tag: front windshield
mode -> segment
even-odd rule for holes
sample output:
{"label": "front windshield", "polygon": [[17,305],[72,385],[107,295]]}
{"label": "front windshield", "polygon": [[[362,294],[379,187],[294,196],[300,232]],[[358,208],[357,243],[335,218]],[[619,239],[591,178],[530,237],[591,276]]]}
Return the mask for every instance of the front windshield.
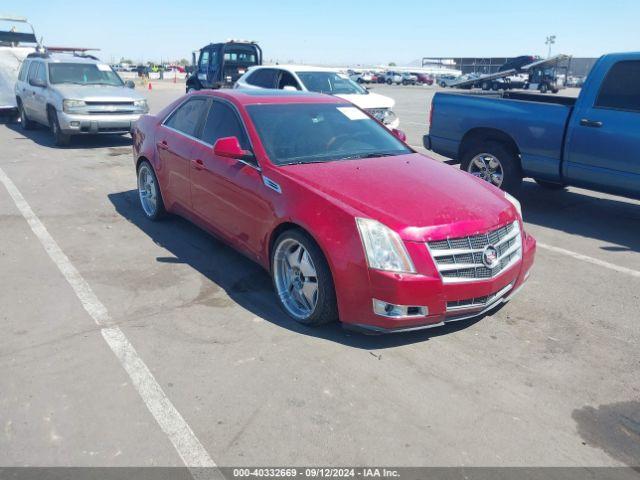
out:
{"label": "front windshield", "polygon": [[49,80],[51,84],[58,84],[67,83],[85,85],[97,85],[122,86],[123,82],[110,66],[105,64],[81,63],[51,63],[49,66]]}
{"label": "front windshield", "polygon": [[334,72],[295,72],[308,90],[313,92],[329,94],[365,94],[368,92],[365,89],[349,79],[345,78]]}
{"label": "front windshield", "polygon": [[263,145],[271,161],[277,165],[324,162],[349,159],[401,155],[413,152],[389,132],[389,130],[357,108],[346,104],[303,104],[252,105],[247,108]]}

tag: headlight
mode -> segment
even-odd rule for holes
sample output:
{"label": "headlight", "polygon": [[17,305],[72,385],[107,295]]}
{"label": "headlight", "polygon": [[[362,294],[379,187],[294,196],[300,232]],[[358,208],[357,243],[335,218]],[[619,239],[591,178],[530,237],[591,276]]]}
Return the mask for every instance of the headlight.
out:
{"label": "headlight", "polygon": [[85,102],[81,100],[68,99],[64,99],[66,100],[63,100],[63,111],[68,113],[69,112],[83,107],[86,106]]}
{"label": "headlight", "polygon": [[141,100],[136,100],[134,101],[134,105],[135,107],[144,111],[145,111],[145,114],[148,110],[148,104],[146,99],[139,99]]}
{"label": "headlight", "polygon": [[504,192],[505,199],[512,203],[516,209],[521,218],[522,216],[522,211],[520,202],[514,197],[508,193]]}
{"label": "headlight", "polygon": [[414,266],[402,240],[397,233],[375,220],[363,218],[356,218],[356,222],[360,236],[362,240],[369,267],[375,269],[394,272],[416,273]]}

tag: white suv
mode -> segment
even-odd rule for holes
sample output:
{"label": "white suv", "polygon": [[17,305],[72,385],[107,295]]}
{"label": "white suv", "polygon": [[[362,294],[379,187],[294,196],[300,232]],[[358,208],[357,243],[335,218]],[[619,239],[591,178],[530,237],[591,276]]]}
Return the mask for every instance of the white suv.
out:
{"label": "white suv", "polygon": [[36,122],[51,128],[56,146],[68,145],[72,135],[87,134],[124,134],[130,132],[132,124],[142,115],[148,112],[147,101],[142,95],[132,90],[133,82],[124,83],[110,66],[101,62],[94,57],[65,54],[32,53],[23,61],[15,88],[16,99],[23,129],[32,129]]}
{"label": "white suv", "polygon": [[277,65],[273,66],[253,66],[236,83],[234,88],[249,89],[282,89],[308,91],[333,95],[346,99],[358,107],[366,111],[390,129],[396,129],[399,125],[399,119],[392,109],[396,102],[388,97],[370,92],[367,88],[362,87],[345,76],[332,69],[310,66]]}

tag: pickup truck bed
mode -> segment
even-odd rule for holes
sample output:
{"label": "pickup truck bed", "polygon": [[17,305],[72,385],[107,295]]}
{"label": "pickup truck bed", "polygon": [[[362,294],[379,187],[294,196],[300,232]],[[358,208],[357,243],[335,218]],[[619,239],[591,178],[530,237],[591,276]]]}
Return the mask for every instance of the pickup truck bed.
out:
{"label": "pickup truck bed", "polygon": [[539,184],[549,187],[572,185],[636,198],[640,197],[640,74],[640,52],[604,55],[594,66],[578,98],[574,98],[515,92],[474,94],[464,93],[435,93],[432,104],[430,132],[424,138],[425,147],[460,163],[463,169],[508,191],[516,191],[524,177],[534,178]]}

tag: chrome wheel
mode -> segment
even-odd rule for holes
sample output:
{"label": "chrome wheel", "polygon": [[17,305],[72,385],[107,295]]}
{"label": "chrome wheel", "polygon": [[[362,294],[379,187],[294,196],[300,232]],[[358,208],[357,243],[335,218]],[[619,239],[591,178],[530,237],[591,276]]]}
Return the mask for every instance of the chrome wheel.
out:
{"label": "chrome wheel", "polygon": [[144,163],[140,168],[138,174],[138,188],[141,205],[145,213],[149,217],[153,217],[156,215],[158,206],[158,189],[154,174],[149,166]]}
{"label": "chrome wheel", "polygon": [[502,166],[498,158],[491,154],[487,153],[482,153],[474,156],[469,165],[468,172],[479,178],[480,178],[498,187],[502,185],[504,175]]}
{"label": "chrome wheel", "polygon": [[282,303],[288,313],[297,319],[304,320],[312,315],[318,302],[318,279],[315,265],[307,249],[297,240],[291,238],[287,238],[279,243],[274,254],[274,262],[273,262],[275,286]]}

